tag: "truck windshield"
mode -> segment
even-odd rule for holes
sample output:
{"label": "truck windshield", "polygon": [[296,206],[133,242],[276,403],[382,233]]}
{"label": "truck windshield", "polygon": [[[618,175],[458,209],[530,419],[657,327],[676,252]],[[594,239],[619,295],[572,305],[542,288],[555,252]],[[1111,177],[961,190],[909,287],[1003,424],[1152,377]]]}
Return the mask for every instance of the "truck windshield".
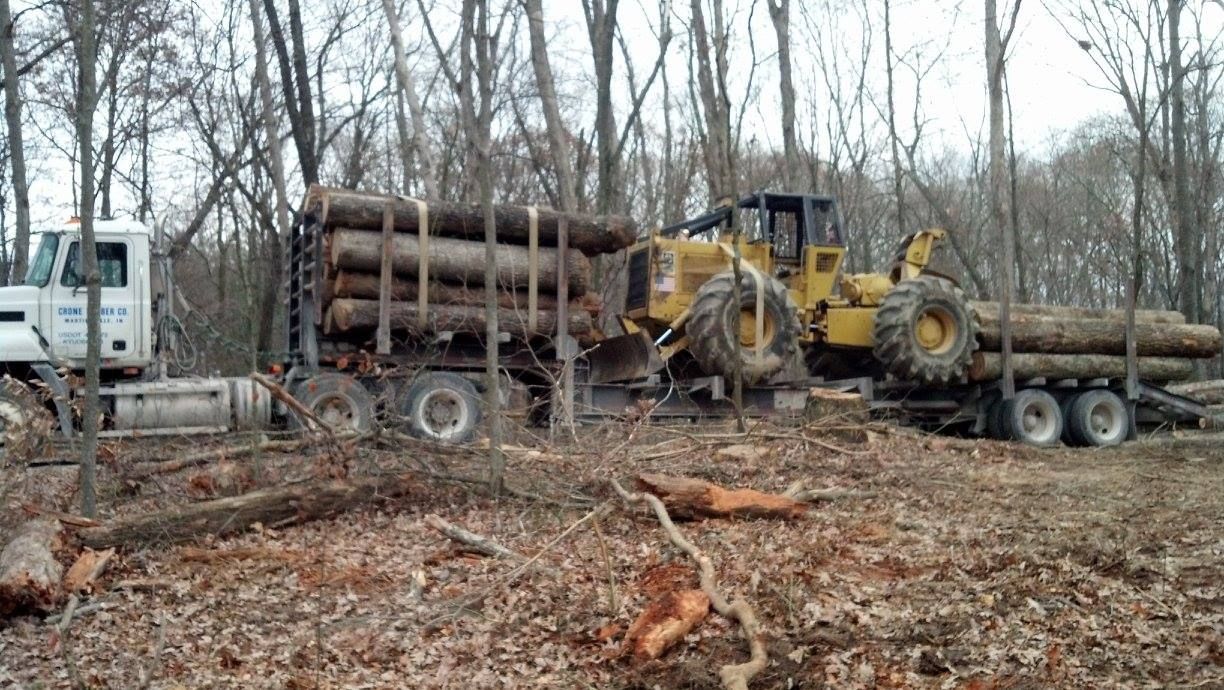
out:
{"label": "truck windshield", "polygon": [[28,286],[46,287],[51,275],[57,252],[60,238],[58,234],[52,233],[43,234],[37,251],[29,266],[25,282]]}

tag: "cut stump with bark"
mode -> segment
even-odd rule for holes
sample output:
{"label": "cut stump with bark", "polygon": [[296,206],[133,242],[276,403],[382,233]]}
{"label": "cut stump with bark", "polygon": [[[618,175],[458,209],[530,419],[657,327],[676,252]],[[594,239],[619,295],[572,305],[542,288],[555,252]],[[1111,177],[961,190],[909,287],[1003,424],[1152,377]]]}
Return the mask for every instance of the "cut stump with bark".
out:
{"label": "cut stump with bark", "polygon": [[42,518],[27,522],[16,531],[14,536],[0,553],[0,616],[6,616],[15,612],[34,611],[51,611],[62,600],[61,578],[64,570],[55,557],[55,552],[62,547],[61,526],[57,520]]}
{"label": "cut stump with bark", "polygon": [[640,474],[636,481],[638,488],[660,498],[674,516],[688,519],[715,517],[725,518],[730,517],[788,519],[796,519],[804,516],[810,506],[785,496],[766,493],[750,489],[728,489],[701,480],[655,474]]}
{"label": "cut stump with bark", "polygon": [[667,592],[653,601],[636,619],[626,634],[622,650],[631,651],[636,660],[643,661],[657,659],[668,649],[694,629],[708,614],[711,602],[709,596],[699,588],[675,592]]}
{"label": "cut stump with bark", "polygon": [[849,442],[861,443],[867,441],[865,426],[871,421],[869,406],[858,392],[844,392],[826,388],[814,387],[809,390],[804,416],[806,420],[815,423],[813,429],[821,433]]}

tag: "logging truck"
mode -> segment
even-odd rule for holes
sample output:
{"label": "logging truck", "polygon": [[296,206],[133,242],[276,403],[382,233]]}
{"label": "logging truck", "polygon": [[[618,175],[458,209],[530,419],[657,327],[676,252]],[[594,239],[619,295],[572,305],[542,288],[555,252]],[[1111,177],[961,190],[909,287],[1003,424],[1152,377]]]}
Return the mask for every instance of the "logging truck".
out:
{"label": "logging truck", "polygon": [[[1101,446],[1121,442],[1145,422],[1191,421],[1209,414],[1204,406],[1157,385],[1191,376],[1190,357],[1212,357],[1221,347],[1217,329],[1191,325],[1177,312],[1137,311],[1137,357],[1126,358],[1124,312],[1011,304],[1013,356],[1000,355],[1000,304],[968,301],[953,281],[926,268],[943,232],[930,230],[907,238],[888,274],[840,275],[844,232],[834,199],[809,195],[756,194],[696,218],[639,236],[632,218],[561,213],[545,207],[497,206],[496,284],[486,285],[482,214],[479,206],[311,186],[296,217],[285,255],[284,355],[273,384],[299,404],[288,407],[252,378],[183,376],[174,273],[142,224],[100,219],[95,225],[101,292],[100,328],[102,436],[207,433],[316,424],[363,431],[377,424],[400,424],[417,436],[445,442],[469,441],[479,430],[485,390],[486,298],[493,289],[498,311],[500,410],[534,424],[565,417],[589,422],[646,410],[660,418],[697,418],[734,412],[731,380],[744,376],[741,411],[750,415],[802,415],[814,405],[858,406],[906,423],[1046,445],[1060,441]],[[72,223],[40,237],[24,285],[0,288],[0,356],[8,376],[0,390],[0,419],[7,448],[35,446],[26,438],[43,424],[68,437],[77,433],[86,344],[86,293],[81,273],[79,225]],[[624,305],[603,305],[597,295],[592,256],[628,251],[628,289]],[[753,218],[739,239],[726,232],[739,213]],[[1003,362],[1011,363],[1016,393],[1004,395]],[[607,315],[624,334],[610,338],[597,325]],[[737,256],[742,277],[739,308],[732,303]]]}

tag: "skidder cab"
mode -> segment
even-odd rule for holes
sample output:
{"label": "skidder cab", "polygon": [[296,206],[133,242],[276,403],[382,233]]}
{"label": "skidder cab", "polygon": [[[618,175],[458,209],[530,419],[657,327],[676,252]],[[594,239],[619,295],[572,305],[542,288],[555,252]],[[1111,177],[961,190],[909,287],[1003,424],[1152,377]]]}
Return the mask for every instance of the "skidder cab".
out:
{"label": "skidder cab", "polygon": [[[630,250],[628,287],[623,324],[629,335],[607,341],[592,354],[592,378],[596,381],[629,380],[657,371],[667,359],[693,363],[705,374],[731,377],[738,367],[747,383],[779,382],[817,376],[832,378],[889,373],[897,378],[923,384],[946,385],[962,380],[977,346],[975,315],[964,294],[950,279],[925,271],[934,250],[946,234],[941,230],[921,231],[905,239],[888,273],[842,275],[841,270],[846,250],[841,216],[835,198],[820,195],[759,192],[720,206],[706,214],[656,230]],[[736,305],[734,260],[740,258],[739,300]],[[737,221],[743,225],[737,242],[732,228]]]}

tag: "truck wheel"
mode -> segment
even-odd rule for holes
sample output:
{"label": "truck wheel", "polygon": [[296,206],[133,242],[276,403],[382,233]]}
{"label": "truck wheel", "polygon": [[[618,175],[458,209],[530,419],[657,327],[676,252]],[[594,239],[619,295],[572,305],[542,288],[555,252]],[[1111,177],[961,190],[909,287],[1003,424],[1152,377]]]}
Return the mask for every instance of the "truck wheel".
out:
{"label": "truck wheel", "polygon": [[1103,447],[1117,445],[1126,439],[1129,421],[1126,407],[1117,394],[1107,390],[1091,390],[1076,395],[1067,409],[1065,422],[1072,442],[1078,445]]}
{"label": "truck wheel", "polygon": [[[308,409],[337,431],[348,431],[363,433],[371,429],[374,415],[374,402],[370,394],[358,380],[339,373],[322,373],[302,381],[293,391],[293,396]],[[313,422],[301,419],[297,414],[291,414],[292,424],[295,428],[314,428]]]}
{"label": "truck wheel", "polygon": [[1004,410],[1007,404],[1000,398],[996,398],[987,409],[986,416],[986,431],[989,438],[1005,441],[1012,440],[1003,422]]}
{"label": "truck wheel", "polygon": [[752,276],[745,272],[741,282],[739,312],[739,334],[732,333],[736,306],[733,302],[734,273],[726,272],[715,275],[696,291],[686,329],[690,341],[689,349],[698,364],[708,374],[732,378],[738,361],[745,383],[755,383],[780,371],[797,351],[799,331],[798,315],[783,284],[771,277],[763,277],[762,342],[759,352],[756,341],[756,317],[757,285]]}
{"label": "truck wheel", "polygon": [[873,332],[874,354],[888,372],[900,379],[930,385],[948,385],[962,378],[970,366],[972,354],[977,348],[978,323],[975,312],[962,291],[947,279],[924,275],[899,282],[885,296],[876,314]]}
{"label": "truck wheel", "polygon": [[478,428],[481,420],[481,399],[474,385],[464,377],[448,372],[431,372],[421,376],[401,392],[396,406],[402,416],[407,417],[410,433],[420,438],[447,443],[460,443],[471,439]]}
{"label": "truck wheel", "polygon": [[1063,429],[1063,418],[1062,411],[1056,399],[1044,390],[1031,388],[1017,391],[1015,397],[1004,403],[1001,412],[1000,427],[1010,440],[1015,440],[1029,445],[1042,447],[1055,445],[1059,442]]}
{"label": "truck wheel", "polygon": [[3,458],[8,464],[24,462],[39,456],[44,449],[53,429],[53,420],[47,410],[25,384],[6,375],[0,383],[0,441],[3,445]]}

